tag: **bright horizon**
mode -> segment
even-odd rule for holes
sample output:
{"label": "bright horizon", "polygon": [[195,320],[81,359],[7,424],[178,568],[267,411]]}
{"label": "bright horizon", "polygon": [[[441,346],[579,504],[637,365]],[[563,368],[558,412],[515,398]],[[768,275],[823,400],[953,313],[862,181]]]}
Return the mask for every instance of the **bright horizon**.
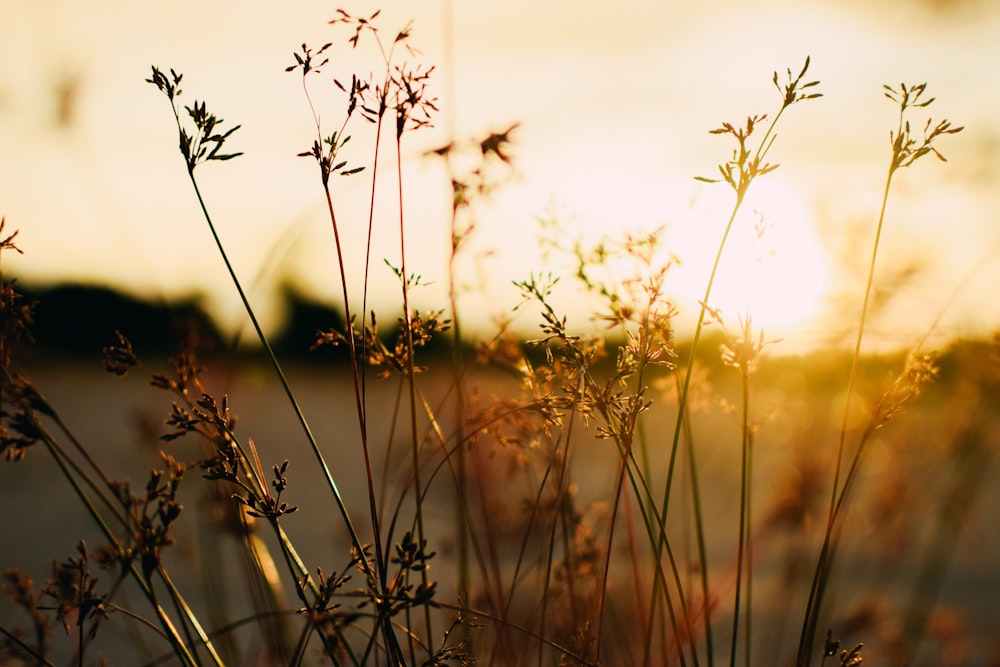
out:
{"label": "bright horizon", "polygon": [[[486,289],[462,297],[464,326],[489,331],[490,315],[509,311],[519,299],[511,281],[564,266],[542,264],[537,218],[554,215],[567,231],[565,240],[591,243],[666,226],[667,250],[682,260],[671,272],[683,330],[691,327],[732,195],[725,185],[697,183],[731,155],[732,143],[708,130],[778,109],[771,72],[797,71],[807,55],[824,97],[789,108],[768,159],[782,165],[752,188],[711,303],[732,319],[750,302],[754,321],[787,352],[837,338],[856,321],[897,111],[882,95],[882,84],[926,83],[936,103],[911,119],[949,119],[967,130],[940,143],[948,163],[926,158],[895,176],[880,254],[877,286],[896,290],[874,322],[869,345],[912,345],[947,305],[937,332],[943,337],[983,335],[1000,326],[1000,312],[987,306],[1000,276],[1000,226],[996,225],[1000,179],[992,149],[1000,138],[992,118],[1000,100],[1000,73],[983,65],[999,57],[1000,8],[985,0],[864,3],[817,1],[807,8],[780,0],[766,0],[749,9],[732,0],[713,7],[655,8],[631,1],[610,15],[597,4],[576,4],[572,13],[530,3],[384,3],[378,26],[389,39],[411,19],[421,64],[436,66],[437,126],[403,138],[408,267],[432,285],[413,295],[422,310],[445,304],[449,193],[443,172],[421,157],[426,150],[517,124],[514,173],[479,210],[479,232],[459,276]],[[4,147],[0,208],[26,255],[5,258],[3,270],[33,284],[72,280],[104,284],[150,297],[202,293],[226,328],[245,321],[186,178],[167,101],[145,81],[151,64],[184,72],[182,104],[203,99],[222,119],[243,125],[226,147],[246,153],[235,161],[199,166],[200,185],[239,274],[261,314],[274,313],[275,287],[286,278],[312,296],[340,304],[332,240],[313,163],[296,156],[315,136],[298,74],[283,73],[299,45],[335,42],[323,80],[379,70],[377,59],[349,51],[346,28],[326,26],[335,6],[305,2],[293,9],[244,8],[234,15],[190,1],[146,9],[116,0],[100,13],[60,0],[0,8],[0,137]],[[355,311],[359,306],[370,174],[362,173],[335,185]],[[371,307],[390,312],[399,307],[398,285],[381,258],[398,263],[398,225],[391,188],[376,208],[376,234],[383,244],[373,258]],[[340,104],[316,76],[311,89],[328,133],[339,122]],[[566,291],[555,298],[580,329],[588,326],[583,303]],[[368,160],[364,128],[356,125],[349,160]],[[517,320],[523,332],[536,330],[530,309]],[[371,13],[371,3],[343,2],[347,11]],[[751,226],[760,218],[767,232],[755,243]]]}

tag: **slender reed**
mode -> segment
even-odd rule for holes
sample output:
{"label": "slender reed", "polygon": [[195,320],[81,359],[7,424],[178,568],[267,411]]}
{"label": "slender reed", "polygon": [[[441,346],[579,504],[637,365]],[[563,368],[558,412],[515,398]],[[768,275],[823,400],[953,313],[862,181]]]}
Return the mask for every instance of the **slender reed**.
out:
{"label": "slender reed", "polygon": [[[214,132],[223,121],[207,111],[204,103],[194,102],[192,106],[185,108],[195,126],[195,132],[191,135],[182,124],[176,98],[182,93],[179,87],[183,75],[171,69],[169,77],[154,65],[151,78],[147,80],[167,96],[178,128],[180,150],[185,160],[189,177],[204,217],[232,281],[257,335],[269,358],[286,396],[295,414],[332,494],[362,568],[374,582],[375,577],[367,558],[363,556],[366,552],[344,502],[337,484],[285,375],[237,276],[202,196],[195,174],[195,168],[204,161],[217,160],[224,161],[237,157],[242,153],[220,153],[224,143],[240,126],[235,126],[222,133]],[[326,186],[332,164],[320,160]],[[331,217],[333,216],[332,200],[327,189],[327,201]],[[358,395],[357,372],[354,372],[355,386]],[[364,421],[359,407],[360,423],[363,429]],[[352,346],[352,363],[357,364]]]}
{"label": "slender reed", "polygon": [[838,440],[838,448],[823,543],[812,582],[797,655],[797,666],[807,667],[811,661],[813,644],[826,587],[829,580],[832,556],[836,541],[835,534],[839,519],[871,432],[879,425],[872,423],[865,430],[853,455],[847,476],[841,487],[840,478],[844,458],[850,413],[857,375],[871,294],[873,289],[875,267],[893,178],[897,171],[909,166],[930,152],[943,161],[946,161],[933,144],[939,137],[959,133],[964,127],[953,127],[949,121],[943,120],[934,125],[929,117],[924,126],[922,139],[912,134],[907,114],[911,109],[927,108],[936,98],[922,99],[927,83],[909,86],[904,83],[897,90],[885,84],[885,96],[900,107],[896,130],[890,133],[891,153],[881,201],[853,354],[845,404]]}
{"label": "slender reed", "polygon": [[[727,365],[736,368],[740,376],[740,418],[741,444],[740,495],[738,525],[736,579],[733,607],[733,621],[731,637],[730,660],[731,667],[736,665],[740,623],[742,615],[744,630],[744,664],[751,665],[752,633],[752,583],[753,579],[751,547],[752,517],[752,461],[755,426],[753,422],[751,399],[751,377],[756,370],[759,357],[766,344],[762,331],[758,339],[754,340],[751,314],[740,317],[741,332],[737,338],[726,333],[730,341],[723,349],[723,362]],[[722,319],[718,310],[711,310],[713,318],[721,324]],[[746,596],[741,605],[744,573],[746,573]]]}
{"label": "slender reed", "polygon": [[[788,69],[788,83],[783,86],[779,84],[777,71],[773,77],[773,83],[782,95],[782,103],[755,150],[751,150],[748,141],[758,126],[766,120],[766,116],[749,116],[744,127],[737,127],[727,122],[710,133],[732,136],[738,144],[732,160],[718,166],[722,179],[698,177],[697,180],[712,183],[724,181],[733,189],[736,197],[719,244],[701,303],[678,401],[678,412],[671,444],[667,475],[661,505],[662,524],[658,528],[659,535],[654,546],[654,555],[657,560],[662,556],[667,531],[666,524],[677,459],[693,371],[708,305],[711,301],[713,287],[727,241],[750,186],[758,178],[776,169],[778,165],[767,163],[765,159],[776,137],[774,130],[784,111],[795,103],[820,97],[821,93],[809,91],[820,83],[816,81],[802,82],[810,63],[808,56],[802,69],[794,79]],[[709,598],[708,565],[697,480],[698,476],[694,448],[689,446],[688,461],[695,502],[694,515],[701,573],[701,591],[706,610],[703,621],[707,663],[713,664],[713,647],[711,621],[707,608]],[[660,592],[654,587],[653,597]],[[647,636],[647,646],[651,640],[651,636]]]}

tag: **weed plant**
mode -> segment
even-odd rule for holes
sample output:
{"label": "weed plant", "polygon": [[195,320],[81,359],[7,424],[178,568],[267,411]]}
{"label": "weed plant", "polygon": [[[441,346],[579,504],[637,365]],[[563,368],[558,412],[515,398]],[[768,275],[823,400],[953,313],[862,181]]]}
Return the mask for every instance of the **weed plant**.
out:
{"label": "weed plant", "polygon": [[[848,585],[851,574],[835,567],[850,530],[851,499],[880,489],[864,468],[877,434],[906,410],[938,372],[937,357],[918,344],[880,387],[869,382],[863,344],[880,243],[894,178],[925,156],[962,128],[927,119],[920,133],[910,121],[932,103],[923,84],[884,90],[899,109],[852,354],[823,353],[830,370],[818,374],[846,379],[843,419],[836,434],[779,432],[790,441],[810,439],[797,462],[764,465],[772,492],[761,497],[759,435],[769,427],[757,397],[771,393],[767,334],[754,325],[753,313],[725,313],[713,305],[713,284],[748,192],[772,171],[782,117],[821,95],[819,82],[808,79],[809,58],[796,73],[774,74],[775,110],[710,130],[732,144],[732,154],[706,182],[732,191],[732,205],[697,312],[680,312],[671,299],[672,260],[660,229],[587,246],[551,222],[539,243],[573,267],[564,277],[541,271],[516,283],[524,299],[498,320],[496,336],[472,341],[463,326],[457,265],[476,230],[475,210],[511,168],[516,127],[439,147],[426,157],[443,164],[452,196],[447,304],[439,311],[419,312],[411,302],[422,281],[408,266],[409,217],[401,161],[409,136],[432,123],[438,107],[427,91],[434,70],[415,63],[409,26],[386,40],[375,14],[359,17],[340,10],[330,24],[348,35],[345,48],[373,48],[379,60],[377,75],[329,78],[329,55],[341,46],[301,47],[287,71],[300,78],[316,135],[300,156],[314,161],[340,271],[337,289],[347,325],[317,332],[315,345],[345,350],[358,442],[323,442],[314,435],[297,393],[263,331],[197,180],[205,163],[235,159],[238,125],[228,126],[201,101],[183,104],[181,72],[153,67],[148,82],[165,96],[177,127],[180,153],[205,222],[325,485],[328,499],[315,508],[295,506],[297,467],[281,455],[281,443],[257,441],[239,430],[230,397],[211,390],[195,345],[185,346],[161,370],[143,363],[123,332],[104,349],[105,369],[119,377],[138,372],[170,397],[159,467],[140,483],[111,478],[16,360],[30,336],[33,306],[20,298],[14,281],[2,282],[2,455],[12,463],[43,449],[101,532],[101,545],[80,544],[40,588],[21,570],[4,573],[8,598],[27,618],[24,626],[0,628],[4,661],[51,665],[64,628],[73,664],[107,664],[572,665],[861,664],[863,635],[885,636],[879,663],[911,664],[929,627],[960,518],[992,454],[1000,338],[984,351],[978,372],[951,379],[965,395],[946,461],[953,473],[941,496],[951,514],[941,511],[920,561],[917,583],[893,634],[882,617],[850,623],[828,604],[831,590]],[[233,619],[226,601],[176,585],[166,553],[176,548],[176,526],[194,511],[213,517],[214,534],[199,537],[236,545],[252,607]],[[396,337],[386,337],[368,306],[368,283],[379,251],[376,224],[377,177],[395,179],[400,312]],[[325,522],[331,510],[346,539],[315,563],[302,556],[293,521],[306,514]],[[371,193],[367,222],[338,218],[337,180],[367,178]],[[556,290],[575,290],[595,304],[593,323],[571,323],[553,305]],[[310,91],[332,81],[345,103],[334,130],[322,124]],[[352,165],[341,154],[358,123],[375,128],[369,164]],[[134,654],[100,656],[96,637],[121,624]],[[540,337],[524,342],[510,332],[514,313],[540,314]],[[329,458],[347,446],[361,449],[363,470],[344,470]],[[735,419],[732,428],[711,428],[700,413],[722,403]],[[368,224],[365,248],[345,248],[341,225]],[[373,404],[371,383],[399,382],[395,405]],[[364,475],[365,499],[345,499],[337,477]],[[194,475],[204,479],[203,500],[191,511],[179,499]],[[586,465],[614,471],[609,489],[581,483]],[[762,563],[785,563],[785,574],[767,575],[783,592],[761,595]],[[426,343],[441,336],[450,341],[450,360],[423,355]],[[346,274],[344,255],[361,252],[366,259],[362,275]],[[691,341],[674,340],[680,317],[695,321]],[[393,423],[388,442],[372,442],[375,421]],[[197,455],[181,460],[179,441],[197,440]],[[719,448],[729,447],[726,476],[717,480]],[[858,402],[872,406],[860,426],[850,419]],[[439,374],[425,372],[430,361],[447,367],[444,392]],[[18,252],[14,233],[2,239],[0,253]]]}

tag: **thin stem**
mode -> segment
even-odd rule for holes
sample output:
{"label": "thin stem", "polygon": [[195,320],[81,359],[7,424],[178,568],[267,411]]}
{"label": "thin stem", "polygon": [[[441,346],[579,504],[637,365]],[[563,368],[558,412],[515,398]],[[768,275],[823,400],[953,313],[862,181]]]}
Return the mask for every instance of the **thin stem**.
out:
{"label": "thin stem", "polygon": [[[735,166],[739,168],[739,177],[737,181],[731,174],[726,177],[735,192],[736,199],[719,244],[701,303],[683,383],[678,400],[678,412],[673,435],[667,475],[662,502],[662,521],[655,551],[657,559],[661,556],[666,534],[666,520],[674,477],[675,465],[687,407],[687,401],[705,317],[722,256],[737,216],[743,204],[746,194],[756,177],[773,170],[775,166],[766,165],[763,160],[773,145],[776,136],[773,132],[784,111],[795,102],[809,97],[795,97],[794,90],[809,64],[808,58],[799,78],[787,88],[783,103],[768,126],[760,143],[751,156],[744,143],[752,131],[753,121],[762,119],[749,119],[746,131],[736,131],[730,126],[726,126],[739,141],[739,150]],[[701,566],[701,585],[704,604],[704,630],[708,664],[713,664],[713,645],[710,615],[708,611],[709,594],[708,577],[708,566],[698,484],[696,458],[693,446],[689,450],[689,468],[691,476],[697,541]]]}
{"label": "thin stem", "polygon": [[839,485],[852,401],[860,360],[861,349],[874,279],[874,272],[893,175],[896,170],[896,154],[888,171],[884,188],[869,267],[859,324],[855,342],[844,408],[838,440],[838,448],[829,508],[822,547],[810,590],[797,659],[799,667],[806,667],[811,661],[813,643],[824,596],[830,565],[831,549],[835,523],[863,449],[864,439],[859,444],[850,471],[842,489]]}
{"label": "thin stem", "polygon": [[596,622],[596,646],[594,656],[595,661],[600,661],[600,653],[602,636],[604,611],[611,565],[611,556],[613,548],[615,529],[622,499],[625,479],[625,470],[628,464],[628,459],[623,456],[620,460],[615,489],[612,510],[610,516],[606,551],[605,551],[600,594],[597,601]]}
{"label": "thin stem", "polygon": [[[598,603],[595,659],[599,661],[602,637],[604,609],[610,572],[610,562],[613,549],[614,534],[623,494],[624,482],[630,459],[634,461],[635,430],[641,422],[641,409],[638,404],[642,399],[645,388],[645,374],[650,358],[649,342],[650,334],[650,312],[655,303],[655,296],[660,293],[658,288],[649,291],[650,298],[645,307],[638,339],[642,341],[638,355],[638,365],[635,371],[635,386],[634,403],[629,409],[616,431],[616,436],[620,449],[620,461],[614,496],[613,507],[609,521],[609,526],[601,592]],[[648,464],[638,471],[639,478],[649,479]],[[633,485],[641,505],[642,497],[638,495],[638,489]],[[632,526],[629,522],[629,536],[633,535]]]}
{"label": "thin stem", "polygon": [[[666,537],[666,520],[674,477],[674,473],[681,433],[687,409],[687,403],[695,361],[709,301],[727,241],[743,201],[743,195],[737,192],[737,197],[718,247],[701,305],[678,403],[678,415],[675,424],[667,475],[667,479],[661,504],[662,520],[655,552],[657,559],[660,557]],[[704,624],[707,664],[713,664],[713,646],[710,616],[708,612],[709,591],[707,557],[698,483],[697,465],[694,447],[689,447],[688,453],[689,471],[691,478],[697,541],[700,561],[701,583],[704,611]]]}
{"label": "thin stem", "polygon": [[[59,468],[88,512],[95,521],[107,540],[118,554],[124,553],[123,547],[100,513],[91,501],[70,469],[72,462],[62,448],[40,424],[36,423],[37,432],[42,435],[42,440]],[[134,560],[130,560],[128,564],[130,572],[139,585],[154,611],[181,664],[195,666],[198,662],[188,649],[178,631],[156,599],[155,593],[148,578],[141,574]],[[216,665],[222,665],[221,661],[208,638],[201,636]]]}
{"label": "thin stem", "polygon": [[746,601],[744,606],[745,628],[745,665],[751,665],[752,647],[753,581],[753,541],[752,537],[753,531],[753,469],[754,447],[754,434],[752,430],[748,435],[747,450],[747,482],[746,509],[745,513],[747,522],[746,535],[746,569],[747,573],[746,590]]}
{"label": "thin stem", "polygon": [[847,388],[847,394],[839,432],[838,451],[831,494],[828,516],[828,526],[833,522],[835,515],[835,502],[838,492],[839,480],[850,416],[850,412],[860,360],[862,343],[874,280],[874,273],[890,189],[895,168],[890,168],[886,179],[875,236],[869,266],[859,323],[852,358],[851,368]]}
{"label": "thin stem", "polygon": [[8,630],[0,624],[0,633],[4,636],[6,641],[10,642],[35,660],[40,665],[47,667],[56,667],[56,665],[42,655],[34,648],[25,643],[18,635]]}
{"label": "thin stem", "polygon": [[[457,302],[456,272],[455,268],[456,252],[454,241],[457,230],[457,211],[453,205],[451,220],[452,249],[449,260],[449,301],[453,331],[453,376],[455,384],[455,425],[457,442],[464,443],[465,439],[464,427],[465,411],[463,338]],[[468,465],[465,445],[460,445],[456,452],[456,522],[458,531],[457,542],[457,589],[460,597],[469,597],[471,588],[470,575],[470,541],[467,503]],[[444,76],[445,96],[449,103],[444,114],[447,142],[454,142],[456,118],[454,35],[454,8],[452,0],[444,0],[442,8],[442,28],[444,51]],[[471,645],[471,638],[464,624],[460,630],[463,639],[467,645]]]}
{"label": "thin stem", "polygon": [[[749,482],[749,473],[751,440],[749,375],[747,362],[743,361],[740,365],[741,387],[741,429],[742,433],[739,518],[736,581],[734,599],[733,623],[731,640],[730,663],[731,667],[736,666],[737,645],[741,607],[741,597],[745,554],[746,550],[749,519],[748,512],[750,491]],[[749,652],[750,638],[748,633],[745,638],[746,646]]]}
{"label": "thin stem", "polygon": [[885,183],[859,322],[839,439],[835,473],[823,544],[811,588],[796,663],[802,667],[809,664],[819,616],[831,568],[832,555],[836,545],[838,523],[842,518],[842,511],[868,441],[877,425],[871,421],[862,434],[842,489],[840,485],[840,474],[844,456],[846,436],[865,326],[874,279],[874,272],[892,179],[898,169],[909,166],[926,154],[932,153],[941,160],[946,160],[932,144],[938,137],[963,131],[963,127],[953,127],[948,120],[941,121],[932,127],[932,121],[927,119],[922,142],[911,136],[910,124],[905,118],[907,110],[912,107],[921,108],[929,106],[935,99],[921,99],[927,84],[908,86],[901,84],[899,90],[884,85],[886,97],[899,104],[899,116],[896,131],[891,133],[892,152]]}
{"label": "thin stem", "polygon": [[[334,233],[338,262],[341,278],[341,285],[347,322],[347,338],[352,370],[352,378],[358,422],[361,429],[361,437],[372,527],[377,574],[372,571],[371,566],[359,541],[355,543],[364,571],[374,586],[383,591],[388,590],[388,564],[384,554],[371,459],[358,359],[346,279],[340,235],[329,186],[325,182],[324,190],[328,211]],[[402,655],[389,618],[379,613],[378,622],[386,643],[385,648],[395,660]],[[368,646],[369,650],[373,647],[374,635]],[[367,660],[367,650],[361,661]],[[356,539],[356,535],[352,535],[352,539]]]}
{"label": "thin stem", "polygon": [[[363,324],[368,312],[368,293],[370,277],[370,266],[374,224],[374,213],[378,176],[381,136],[384,115],[380,113],[376,125],[376,130],[372,168],[372,181],[368,216],[368,224],[363,281],[362,306],[361,313],[362,325],[361,329],[362,339],[362,350],[367,352],[369,344],[368,338],[368,330]],[[367,375],[363,370],[361,374],[362,413],[367,417],[366,389],[367,381]]]}
{"label": "thin stem", "polygon": [[[257,335],[269,358],[292,408],[315,456],[347,529],[353,546],[357,551],[366,573],[371,574],[367,559],[363,558],[363,546],[351,520],[342,496],[302,410],[272,349],[262,329],[251,305],[233,268],[207,208],[194,175],[193,168],[188,168],[189,177],[204,217],[228,272]],[[355,362],[352,345],[352,360]]]}
{"label": "thin stem", "polygon": [[[465,443],[465,365],[462,329],[457,302],[457,272],[456,265],[458,250],[456,240],[458,233],[458,207],[453,205],[450,221],[450,251],[448,267],[448,295],[452,326],[452,374],[454,390],[454,402],[455,438],[459,445],[456,451],[455,469],[456,505],[455,521],[457,530],[457,591],[462,598],[468,596],[471,590],[470,575],[470,531],[466,517],[468,513],[468,464]],[[467,645],[471,640],[466,627],[462,626],[460,632]]]}
{"label": "thin stem", "polygon": [[[415,380],[415,371],[412,314],[409,299],[409,279],[407,271],[405,234],[401,144],[401,132],[396,132],[396,153],[400,247],[404,327],[407,356],[407,382],[410,416],[411,444],[416,506],[416,520],[419,548],[423,548],[425,541],[421,475],[420,470],[417,416],[417,402]],[[425,620],[428,642],[433,635],[429,606],[424,604]],[[428,582],[426,568],[420,568],[422,583],[426,586]]]}

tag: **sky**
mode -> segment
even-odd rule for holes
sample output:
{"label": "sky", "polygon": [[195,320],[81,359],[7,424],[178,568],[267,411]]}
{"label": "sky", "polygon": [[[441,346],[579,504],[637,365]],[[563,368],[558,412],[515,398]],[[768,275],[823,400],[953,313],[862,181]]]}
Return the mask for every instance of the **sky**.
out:
{"label": "sky", "polygon": [[[915,130],[929,117],[967,128],[939,142],[946,164],[929,157],[895,175],[875,273],[879,308],[872,322],[872,345],[911,345],[933,326],[938,337],[983,335],[1000,327],[1000,310],[992,297],[1000,280],[1000,175],[995,110],[1000,107],[1000,6],[990,0],[791,0],[597,3],[482,2],[384,2],[376,24],[388,40],[412,21],[410,62],[434,68],[430,86],[440,111],[431,127],[403,136],[402,165],[408,271],[422,276],[413,301],[422,310],[443,307],[448,284],[449,192],[447,174],[424,154],[454,139],[478,138],[516,124],[513,169],[497,169],[498,187],[475,208],[477,229],[458,264],[465,327],[489,331],[497,314],[510,315],[520,296],[511,282],[549,271],[567,275],[552,297],[575,325],[587,326],[591,304],[573,289],[568,261],[542,253],[540,218],[559,222],[560,242],[590,244],[664,228],[669,284],[679,309],[678,329],[691,325],[733,199],[725,185],[696,182],[730,157],[733,144],[709,130],[779,108],[772,73],[798,72],[807,56],[823,97],[793,106],[783,115],[768,159],[782,165],[753,188],[726,253],[711,304],[733,322],[745,310],[787,349],[845,340],[860,304],[899,108],[883,97],[882,85],[927,83],[935,104],[912,115]],[[281,319],[280,284],[290,282],[314,298],[341,302],[335,247],[315,165],[295,154],[310,148],[316,131],[298,73],[285,73],[300,45],[332,42],[331,61],[309,87],[326,134],[340,124],[344,104],[330,80],[381,72],[381,61],[370,43],[352,51],[346,26],[328,26],[338,6],[358,16],[375,11],[370,2],[257,3],[193,0],[154,4],[107,0],[6,0],[0,10],[0,209],[25,255],[4,257],[3,271],[33,284],[70,280],[107,284],[155,299],[200,294],[230,331],[246,323],[186,176],[167,99],[145,82],[152,65],[184,72],[182,103],[205,99],[211,111],[241,128],[226,145],[244,156],[198,167],[196,175],[234,267],[266,322]],[[369,307],[397,316],[399,283],[381,259],[399,266],[399,219],[392,161],[380,168]],[[360,302],[371,170],[334,183],[352,307]],[[344,156],[356,165],[370,161],[374,137],[358,122]],[[517,325],[530,333],[538,320],[528,308],[517,311]],[[629,275],[616,264],[608,279]]]}

